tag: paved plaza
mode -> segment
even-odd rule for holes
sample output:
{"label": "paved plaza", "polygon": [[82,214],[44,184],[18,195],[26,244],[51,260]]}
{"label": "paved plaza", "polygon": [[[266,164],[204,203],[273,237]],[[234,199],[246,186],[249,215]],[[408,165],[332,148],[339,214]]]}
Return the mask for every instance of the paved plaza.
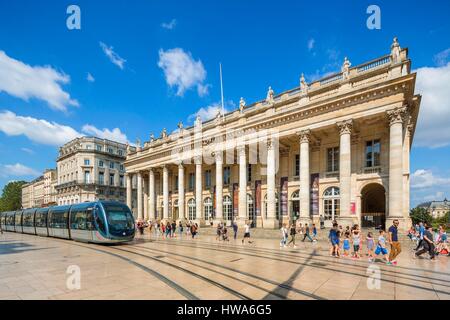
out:
{"label": "paved plaza", "polygon": [[[366,260],[338,259],[328,256],[328,245],[324,240],[314,244],[302,242],[298,248],[279,248],[278,240],[256,239],[254,243],[243,246],[239,241],[217,242],[213,236],[203,235],[194,240],[187,237],[163,240],[145,235],[128,244],[113,246],[105,246],[5,232],[0,238],[0,299],[227,299],[423,299],[427,300],[450,299],[450,266],[448,257],[440,257],[433,262],[426,258],[412,259],[412,243],[404,242],[398,266],[388,266],[380,262],[371,264]],[[67,273],[69,266],[78,266],[80,271],[80,289],[68,290],[67,282],[71,274]],[[381,282],[377,289],[377,266],[380,271]]]}

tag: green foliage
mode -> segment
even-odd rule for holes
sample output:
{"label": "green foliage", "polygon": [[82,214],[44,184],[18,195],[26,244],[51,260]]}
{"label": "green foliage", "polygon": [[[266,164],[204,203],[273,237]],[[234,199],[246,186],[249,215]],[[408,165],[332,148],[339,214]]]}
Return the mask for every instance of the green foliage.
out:
{"label": "green foliage", "polygon": [[426,209],[422,208],[412,208],[410,212],[410,217],[412,221],[413,225],[414,224],[421,222],[426,222],[431,223],[433,219],[432,220],[432,216],[428,213]]}
{"label": "green foliage", "polygon": [[22,205],[22,196],[21,194],[22,190],[22,186],[27,183],[24,181],[15,181],[7,184],[4,188],[1,195],[0,200],[0,212],[8,211],[12,211],[21,209]]}

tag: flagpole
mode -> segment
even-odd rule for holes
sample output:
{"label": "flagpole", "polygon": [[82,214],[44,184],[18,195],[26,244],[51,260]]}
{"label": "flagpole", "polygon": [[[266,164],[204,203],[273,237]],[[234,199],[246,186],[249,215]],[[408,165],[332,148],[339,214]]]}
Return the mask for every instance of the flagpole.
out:
{"label": "flagpole", "polygon": [[221,102],[222,112],[223,120],[225,119],[225,115],[224,102],[223,83],[222,74],[222,65],[220,62],[219,66],[220,64],[220,75],[221,91]]}

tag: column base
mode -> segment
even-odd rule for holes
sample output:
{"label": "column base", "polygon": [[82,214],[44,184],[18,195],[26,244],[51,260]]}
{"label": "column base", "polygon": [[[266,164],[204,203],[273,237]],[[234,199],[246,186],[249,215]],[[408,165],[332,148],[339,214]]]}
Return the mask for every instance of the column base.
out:
{"label": "column base", "polygon": [[273,219],[267,218],[269,219],[264,219],[262,222],[261,228],[266,229],[278,229],[279,227],[279,220],[278,220],[274,218]]}
{"label": "column base", "polygon": [[386,220],[385,230],[387,231],[389,228],[389,227],[393,225],[393,221],[395,220],[399,220],[399,224],[398,229],[400,231],[406,232],[411,226],[412,225],[412,221],[408,216],[407,218],[403,217],[387,217]]}
{"label": "column base", "polygon": [[348,226],[352,227],[353,225],[361,223],[359,221],[359,220],[356,216],[352,217],[348,216],[350,217],[342,217],[336,218],[338,224],[344,227],[344,230],[346,226]]}

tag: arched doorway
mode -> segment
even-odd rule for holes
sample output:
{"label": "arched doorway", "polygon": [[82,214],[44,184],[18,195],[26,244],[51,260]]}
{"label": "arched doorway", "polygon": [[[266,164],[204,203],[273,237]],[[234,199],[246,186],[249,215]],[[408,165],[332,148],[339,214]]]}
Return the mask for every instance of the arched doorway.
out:
{"label": "arched doorway", "polygon": [[381,184],[375,183],[371,183],[363,187],[361,191],[361,221],[362,227],[366,227],[385,228],[386,214],[386,193],[385,189]]}

